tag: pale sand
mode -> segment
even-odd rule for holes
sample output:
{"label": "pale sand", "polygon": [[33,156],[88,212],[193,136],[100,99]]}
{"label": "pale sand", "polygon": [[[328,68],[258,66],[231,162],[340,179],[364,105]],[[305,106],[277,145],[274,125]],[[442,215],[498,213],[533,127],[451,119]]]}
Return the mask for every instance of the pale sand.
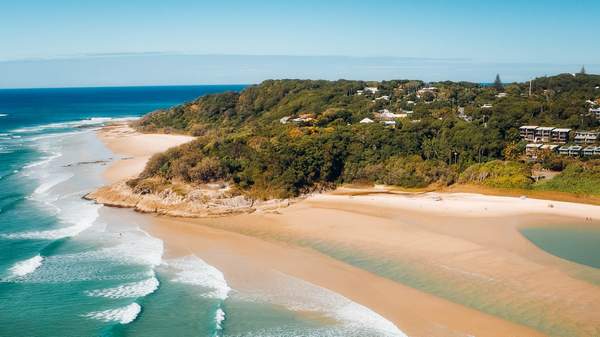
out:
{"label": "pale sand", "polygon": [[151,134],[141,134],[132,129],[125,123],[117,123],[104,127],[98,132],[100,139],[115,153],[119,155],[123,158],[113,164],[105,171],[104,176],[108,183],[113,183],[124,180],[134,178],[142,172],[147,161],[152,155],[193,140],[193,137],[181,135]]}
{"label": "pale sand", "polygon": [[[390,320],[410,336],[537,336],[543,334],[526,327],[412,288],[332,258],[314,250],[323,247],[340,247],[362,255],[394,261],[443,285],[437,289],[418,284],[413,286],[461,301],[515,320],[547,329],[549,325],[567,326],[567,333],[583,336],[594,336],[600,334],[600,288],[581,279],[600,279],[600,271],[559,259],[537,248],[517,232],[520,226],[539,226],[573,224],[599,227],[600,207],[561,202],[464,194],[377,194],[355,195],[366,191],[340,190],[335,193],[315,195],[276,214],[251,214],[224,218],[191,220],[156,217],[151,232],[166,241],[168,255],[196,254],[223,271],[233,288],[266,285],[270,271],[279,271],[329,289],[370,308]],[[159,151],[164,148],[138,146],[157,135],[140,135],[127,131],[123,142],[116,131],[111,139],[101,132],[100,136],[116,154],[139,157],[118,163],[110,168],[106,176],[113,179],[133,176],[140,171],[151,150]],[[594,221],[584,221],[584,217],[592,217]],[[174,136],[160,135],[166,139]],[[298,247],[301,242],[308,247]]]}

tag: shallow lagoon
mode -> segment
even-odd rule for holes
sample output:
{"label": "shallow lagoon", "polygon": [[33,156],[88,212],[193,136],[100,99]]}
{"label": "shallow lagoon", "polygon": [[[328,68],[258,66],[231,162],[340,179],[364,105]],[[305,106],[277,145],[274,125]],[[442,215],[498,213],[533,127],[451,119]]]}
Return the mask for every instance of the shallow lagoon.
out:
{"label": "shallow lagoon", "polygon": [[564,259],[581,264],[596,268],[600,268],[600,229],[568,226],[561,226],[559,227],[543,227],[525,228],[520,230],[523,235],[538,247],[549,253]]}

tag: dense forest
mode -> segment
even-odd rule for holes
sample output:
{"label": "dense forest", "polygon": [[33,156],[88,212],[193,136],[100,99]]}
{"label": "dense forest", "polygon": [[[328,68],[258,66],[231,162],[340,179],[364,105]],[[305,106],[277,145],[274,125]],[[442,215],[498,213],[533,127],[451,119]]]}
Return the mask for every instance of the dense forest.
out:
{"label": "dense forest", "polygon": [[130,182],[130,186],[139,189],[150,181],[181,181],[198,184],[219,181],[231,182],[241,192],[255,198],[288,197],[349,182],[373,182],[409,187],[444,186],[459,182],[485,184],[496,187],[541,188],[552,189],[550,181],[536,185],[531,177],[531,168],[565,170],[565,179],[572,179],[575,172],[590,179],[579,186],[561,187],[562,174],[555,178],[556,189],[567,189],[583,193],[600,193],[589,189],[600,187],[600,171],[595,158],[583,160],[550,155],[537,164],[529,163],[521,157],[525,144],[520,140],[518,128],[523,125],[542,125],[571,128],[575,130],[594,130],[600,126],[598,118],[590,112],[590,104],[600,103],[600,75],[566,74],[557,76],[537,78],[531,82],[502,84],[499,77],[490,85],[461,82],[445,82],[427,83],[411,80],[374,82],[352,81],[269,80],[240,91],[205,96],[175,107],[150,113],[134,125],[143,132],[185,133],[197,136],[196,140],[153,157],[140,177]]}

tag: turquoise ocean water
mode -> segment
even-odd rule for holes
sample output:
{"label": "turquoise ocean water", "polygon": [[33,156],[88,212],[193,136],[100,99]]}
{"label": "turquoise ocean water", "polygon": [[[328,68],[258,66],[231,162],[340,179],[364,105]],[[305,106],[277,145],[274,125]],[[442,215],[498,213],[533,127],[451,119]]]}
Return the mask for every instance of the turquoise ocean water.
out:
{"label": "turquoise ocean water", "polygon": [[[96,137],[94,131],[103,124],[114,120],[137,117],[153,110],[187,101],[201,95],[229,90],[241,90],[244,86],[188,86],[182,87],[98,88],[0,90],[0,336],[332,336],[404,336],[398,328],[374,312],[333,292],[284,275],[268,293],[232,290],[222,272],[195,256],[166,259],[163,255],[163,242],[142,230],[143,217],[134,215],[128,210],[112,210],[82,199],[83,195],[102,185],[101,173],[107,164],[117,159]],[[328,319],[316,319],[304,313],[313,311]]]}

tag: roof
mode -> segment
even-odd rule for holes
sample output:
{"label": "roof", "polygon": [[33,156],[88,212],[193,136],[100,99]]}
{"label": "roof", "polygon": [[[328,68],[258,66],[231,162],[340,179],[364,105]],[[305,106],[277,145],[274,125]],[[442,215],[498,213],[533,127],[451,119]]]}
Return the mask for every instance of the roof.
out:
{"label": "roof", "polygon": [[529,143],[531,144],[527,144],[526,147],[529,148],[541,148],[542,146],[542,144],[541,144]]}
{"label": "roof", "polygon": [[569,132],[572,130],[569,128],[556,128],[552,131],[561,132]]}
{"label": "roof", "polygon": [[362,119],[359,123],[373,123],[374,121],[372,119],[368,118],[366,118]]}
{"label": "roof", "polygon": [[550,131],[556,129],[553,127],[539,127],[535,129],[537,130],[546,131]]}
{"label": "roof", "polygon": [[538,126],[521,126],[520,129],[534,129],[538,128]]}

